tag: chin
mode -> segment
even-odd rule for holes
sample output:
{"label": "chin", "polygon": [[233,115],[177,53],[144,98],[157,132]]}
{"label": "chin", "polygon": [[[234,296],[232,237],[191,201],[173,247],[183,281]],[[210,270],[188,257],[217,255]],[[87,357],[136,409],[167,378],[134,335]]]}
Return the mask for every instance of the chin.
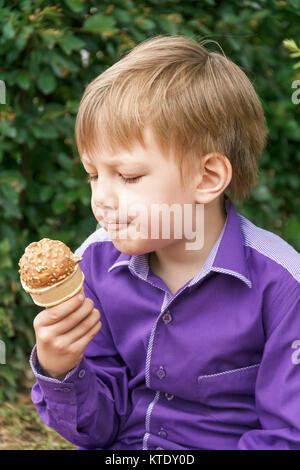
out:
{"label": "chin", "polygon": [[143,254],[153,251],[153,241],[145,239],[120,239],[116,238],[116,239],[111,238],[111,240],[116,249],[124,254],[130,255],[134,255]]}

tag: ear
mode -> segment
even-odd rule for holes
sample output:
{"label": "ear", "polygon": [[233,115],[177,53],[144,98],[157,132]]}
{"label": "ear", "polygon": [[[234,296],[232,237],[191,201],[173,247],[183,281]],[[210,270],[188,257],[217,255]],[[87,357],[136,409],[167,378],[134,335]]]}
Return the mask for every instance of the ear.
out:
{"label": "ear", "polygon": [[228,158],[224,155],[217,152],[213,152],[200,157],[199,173],[196,178],[195,197],[195,202],[197,203],[208,204],[214,200],[223,193],[229,184],[232,178],[232,167]]}

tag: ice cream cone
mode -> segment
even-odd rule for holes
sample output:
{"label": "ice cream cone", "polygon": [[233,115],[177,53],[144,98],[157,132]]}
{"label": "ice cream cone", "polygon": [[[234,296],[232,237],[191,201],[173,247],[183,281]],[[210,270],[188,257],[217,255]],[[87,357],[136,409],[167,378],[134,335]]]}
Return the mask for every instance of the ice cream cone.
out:
{"label": "ice cream cone", "polygon": [[19,260],[21,284],[25,291],[30,294],[35,304],[48,308],[63,302],[80,292],[84,293],[83,285],[84,279],[84,275],[78,263],[82,258],[73,254],[69,248],[62,241],[45,238],[37,242],[31,243],[25,250],[25,252]]}
{"label": "ice cream cone", "polygon": [[79,266],[80,265],[76,265],[75,271],[67,278],[57,283],[47,287],[43,288],[33,289],[28,287],[21,279],[21,283],[24,290],[30,294],[32,299],[36,305],[42,306],[48,308],[63,302],[67,300],[75,295],[81,291],[84,296],[84,290],[83,285],[84,279],[84,275]]}

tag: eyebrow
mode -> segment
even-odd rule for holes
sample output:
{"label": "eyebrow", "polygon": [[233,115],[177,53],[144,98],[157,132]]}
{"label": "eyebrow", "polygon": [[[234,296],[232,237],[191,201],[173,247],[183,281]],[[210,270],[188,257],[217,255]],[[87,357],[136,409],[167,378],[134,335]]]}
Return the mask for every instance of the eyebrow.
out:
{"label": "eyebrow", "polygon": [[[116,159],[111,162],[107,164],[110,166],[116,166],[124,164],[124,165],[128,164],[137,165],[147,166],[146,162],[136,161],[124,160],[120,159]],[[88,164],[93,165],[93,161],[92,163],[89,159],[83,157],[82,160],[84,163]]]}
{"label": "eyebrow", "polygon": [[[118,159],[117,161],[117,159],[108,164],[112,165],[116,165],[122,163],[122,160]],[[94,163],[89,160],[90,159],[83,158],[82,157],[82,161],[85,163],[89,164],[93,164]]]}

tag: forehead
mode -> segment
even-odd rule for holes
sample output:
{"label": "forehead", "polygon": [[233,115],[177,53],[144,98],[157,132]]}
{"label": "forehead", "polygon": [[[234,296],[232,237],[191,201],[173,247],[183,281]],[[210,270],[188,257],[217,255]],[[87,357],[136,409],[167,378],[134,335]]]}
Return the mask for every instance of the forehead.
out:
{"label": "forehead", "polygon": [[89,166],[95,166],[101,164],[113,167],[133,166],[144,167],[155,166],[161,163],[166,164],[166,160],[169,160],[168,156],[163,155],[157,143],[151,128],[146,126],[142,132],[145,147],[137,140],[132,144],[128,150],[124,148],[117,149],[114,153],[106,151],[99,144],[99,151],[97,151],[97,147],[94,145],[94,151],[90,154],[84,153],[81,159],[83,163]]}
{"label": "forehead", "polygon": [[119,151],[115,153],[106,153],[102,151],[97,152],[93,152],[93,154],[84,153],[81,158],[82,162],[87,165],[94,165],[101,164],[107,166],[121,166],[130,165],[149,166],[154,164],[158,162],[160,158],[162,158],[157,150],[150,146],[144,148],[139,144],[134,145],[130,151],[125,149]]}
{"label": "forehead", "polygon": [[100,153],[92,156],[86,155],[88,154],[83,154],[82,158],[82,162],[87,165],[92,165],[101,164],[114,167],[114,166],[133,165],[131,164],[138,165],[144,165],[150,162],[146,155],[142,154],[130,153],[124,151],[117,154],[109,155],[105,155]]}

